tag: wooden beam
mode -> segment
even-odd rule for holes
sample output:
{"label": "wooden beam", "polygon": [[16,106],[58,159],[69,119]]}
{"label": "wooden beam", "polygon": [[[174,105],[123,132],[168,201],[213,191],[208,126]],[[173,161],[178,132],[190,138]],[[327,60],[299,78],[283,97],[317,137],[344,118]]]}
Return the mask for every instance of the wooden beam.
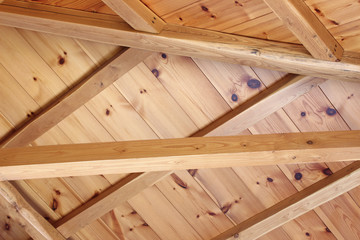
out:
{"label": "wooden beam", "polygon": [[171,174],[173,172],[158,172],[140,173],[132,174],[106,190],[97,197],[87,202],[64,217],[53,225],[66,237],[69,237],[82,228],[99,218],[119,205],[133,197],[145,189],[152,186],[158,181]]}
{"label": "wooden beam", "polygon": [[239,106],[214,121],[202,129],[192,135],[192,137],[211,136],[225,136],[236,135],[240,133],[283,107],[319,84],[323,83],[326,80],[310,77],[288,74],[271,86]]}
{"label": "wooden beam", "polygon": [[[57,229],[66,237],[70,236],[94,220],[101,217],[122,202],[127,200],[135,194],[152,185],[150,184],[161,180],[165,176],[169,175],[172,172],[152,172],[148,173],[135,173],[128,176],[127,179],[120,182],[83,205],[66,216],[56,223]],[[193,135],[200,136],[204,136],[209,132],[230,119],[238,117],[252,119],[246,123],[253,125],[264,117],[264,114],[253,114],[256,112],[269,114],[276,111],[288,102],[320,83],[324,80],[291,75],[288,75],[282,79],[268,89],[257,95],[251,100],[240,106],[233,111],[226,114],[213,124],[210,124],[205,131],[201,131]],[[279,102],[279,104],[271,104],[277,107],[269,108],[269,101]],[[146,185],[142,184],[144,178],[149,178],[152,180]],[[132,195],[126,194],[126,188],[131,189]],[[238,123],[242,128],[246,129],[245,123]],[[259,104],[264,107],[256,107]],[[138,181],[140,181],[140,187],[138,187]],[[279,98],[271,97],[275,95]],[[253,107],[257,108],[252,111]],[[133,188],[132,184],[136,185]]]}
{"label": "wooden beam", "polygon": [[236,239],[240,239],[255,240],[276,228],[281,226],[286,223],[343,194],[358,186],[360,183],[360,161],[357,161],[326,178],[285,199],[273,206],[228,230],[212,239],[213,240]]}
{"label": "wooden beam", "polygon": [[6,138],[0,145],[0,147],[14,147],[25,146],[42,135],[43,134],[87,102],[126,73],[152,53],[150,52],[137,49],[125,49],[117,54],[94,72],[82,81],[75,87],[47,107],[30,121],[26,123],[16,131]]}
{"label": "wooden beam", "polygon": [[50,33],[100,42],[125,46],[160,52],[164,51],[170,54],[203,58],[265,68],[302,75],[309,75],[329,79],[335,79],[351,81],[360,81],[360,56],[345,53],[341,62],[332,62],[313,58],[303,46],[257,39],[182,26],[166,25],[160,34],[154,34],[135,31],[127,24],[121,21],[114,21],[95,13],[87,13],[50,6],[33,3],[9,0],[5,0],[0,6],[0,24],[9,26]]}
{"label": "wooden beam", "polygon": [[342,47],[321,22],[303,0],[287,0],[283,1],[273,0],[265,0],[265,2],[274,12],[288,29],[295,35],[311,54],[315,58],[332,61],[339,61],[341,58],[344,51]]}
{"label": "wooden beam", "polygon": [[158,33],[162,30],[165,25],[165,22],[145,5],[139,0],[101,0],[123,19],[132,27],[137,30],[147,32],[154,33]]}
{"label": "wooden beam", "polygon": [[[25,228],[27,232],[32,238],[37,239],[41,239],[48,240],[46,239],[61,240],[65,240],[65,237],[63,236],[47,221],[36,211],[32,208],[16,189],[8,182],[0,182],[0,194],[14,209],[21,219],[19,221],[20,223],[25,224]],[[30,225],[32,227],[26,227]]]}
{"label": "wooden beam", "polygon": [[75,176],[155,171],[162,171],[179,169],[208,168],[263,165],[286,164],[332,161],[352,161],[360,158],[360,131],[343,131],[345,132],[297,133],[245,136],[168,139],[156,140],[146,140],[109,143],[97,143],[64,145],[0,149],[0,179],[5,180]]}

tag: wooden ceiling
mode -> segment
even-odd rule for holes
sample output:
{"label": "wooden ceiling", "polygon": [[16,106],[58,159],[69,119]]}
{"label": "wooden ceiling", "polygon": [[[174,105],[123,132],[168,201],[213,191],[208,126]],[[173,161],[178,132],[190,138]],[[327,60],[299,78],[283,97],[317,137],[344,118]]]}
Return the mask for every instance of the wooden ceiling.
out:
{"label": "wooden ceiling", "polygon": [[356,0],[327,1],[319,0],[290,0],[280,3],[272,0],[146,0],[62,1],[44,0],[30,1],[0,0],[0,134],[1,138],[0,163],[0,239],[108,239],[112,240],[195,239],[259,239],[263,240],[296,239],[360,239],[360,169],[360,94],[360,3]]}

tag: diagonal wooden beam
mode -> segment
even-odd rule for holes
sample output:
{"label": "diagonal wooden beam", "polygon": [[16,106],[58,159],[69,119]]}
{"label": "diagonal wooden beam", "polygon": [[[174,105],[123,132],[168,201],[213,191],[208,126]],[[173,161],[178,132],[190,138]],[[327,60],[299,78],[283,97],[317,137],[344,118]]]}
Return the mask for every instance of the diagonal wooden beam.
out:
{"label": "diagonal wooden beam", "polygon": [[337,61],[341,59],[344,51],[342,47],[321,22],[303,0],[286,0],[282,1],[274,0],[264,0],[266,4],[270,7],[288,29],[295,35],[311,54],[315,58],[332,61]]}
{"label": "diagonal wooden beam", "polygon": [[9,136],[0,144],[0,147],[14,147],[25,146],[39,137],[54,126],[87,102],[126,73],[151,54],[151,52],[132,48],[121,51],[72,89],[47,107],[30,121],[25,124]]}
{"label": "diagonal wooden beam", "polygon": [[162,30],[165,25],[165,22],[145,5],[139,0],[101,0],[123,19],[132,27],[136,30],[153,33],[158,33]]}
{"label": "diagonal wooden beam", "polygon": [[334,79],[352,81],[360,81],[360,56],[345,53],[341,62],[332,62],[313,58],[303,46],[251,38],[182,26],[166,25],[161,33],[155,34],[135,31],[127,24],[121,21],[114,21],[95,13],[89,13],[32,3],[10,0],[5,0],[0,6],[0,24],[20,28],[78,38],[94,41],[131,47],[159,52],[165,51],[170,54],[203,58],[265,68],[302,75],[309,75],[329,79]]}
{"label": "diagonal wooden beam", "polygon": [[360,161],[357,161],[326,178],[285,199],[273,206],[228,230],[212,239],[213,240],[236,239],[240,239],[255,240],[276,228],[281,226],[286,223],[331,200],[347,192],[360,185]]}
{"label": "diagonal wooden beam", "polygon": [[45,240],[49,239],[58,240],[65,240],[65,237],[62,235],[47,221],[36,211],[32,208],[11,183],[7,182],[0,182],[0,194],[14,209],[18,222],[23,225],[28,234],[34,239],[41,239]]}
{"label": "diagonal wooden beam", "polygon": [[[268,89],[257,95],[247,102],[236,108],[202,130],[193,135],[200,137],[204,136],[216,128],[220,125],[231,128],[234,123],[230,119],[236,119],[237,131],[245,130],[249,126],[253,125],[258,121],[262,119],[268,114],[274,112],[298,96],[325,80],[319,79],[314,79],[310,77],[295,76],[290,74],[277,82]],[[60,220],[55,226],[66,236],[70,236],[81,228],[92,222],[95,219],[99,218],[114,208],[122,202],[128,200],[131,196],[123,193],[123,187],[127,188],[128,180],[125,180],[120,182],[96,197]],[[151,178],[152,183],[159,181],[165,176],[172,172],[151,172],[142,174],[136,173],[130,175],[126,178],[132,180],[131,184],[136,184],[137,181],[142,182],[144,178]],[[139,191],[133,191],[133,195],[145,188],[143,185],[144,188],[135,187],[134,189]],[[242,122],[245,118],[250,120]],[[97,205],[103,206],[98,209]],[[117,198],[117,202],[112,200]],[[230,125],[226,124],[229,120]],[[257,112],[261,114],[253,114]],[[150,184],[145,186],[150,186]]]}
{"label": "diagonal wooden beam", "polygon": [[214,121],[202,129],[192,135],[192,137],[211,136],[218,136],[235,135],[240,133],[280,109],[300,96],[301,96],[317,85],[322,83],[326,80],[322,79],[289,74],[271,86],[244,103]]}
{"label": "diagonal wooden beam", "polygon": [[64,217],[54,224],[58,231],[62,233],[65,237],[69,237],[84,227],[102,216],[113,209],[136,195],[145,189],[152,186],[158,181],[171,174],[171,172],[161,172],[138,173],[131,174],[103,192],[97,197],[90,200]]}
{"label": "diagonal wooden beam", "polygon": [[351,161],[360,159],[360,131],[342,131],[344,132],[297,133],[245,136],[193,138],[167,139],[157,140],[145,140],[110,143],[98,143],[63,145],[0,149],[0,179],[5,180],[75,176],[155,171],[162,171],[180,169],[207,168],[264,165],[304,163],[314,162]]}

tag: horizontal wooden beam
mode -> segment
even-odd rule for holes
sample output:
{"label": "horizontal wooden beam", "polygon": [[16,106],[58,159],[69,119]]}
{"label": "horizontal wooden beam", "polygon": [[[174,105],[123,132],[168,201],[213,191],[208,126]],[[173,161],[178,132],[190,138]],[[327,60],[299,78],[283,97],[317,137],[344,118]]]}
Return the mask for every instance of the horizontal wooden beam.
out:
{"label": "horizontal wooden beam", "polygon": [[100,14],[79,12],[51,6],[10,0],[6,0],[0,6],[0,24],[15,27],[67,36],[105,43],[113,44],[178,55],[209,59],[265,68],[302,75],[309,75],[329,79],[335,79],[351,81],[360,81],[360,56],[344,53],[342,62],[332,62],[313,58],[303,46],[258,39],[181,26],[166,25],[160,34],[154,34],[136,31],[121,20],[117,21],[110,20]]}
{"label": "horizontal wooden beam", "polygon": [[145,5],[139,0],[101,0],[123,19],[132,27],[137,30],[146,32],[157,33],[161,31],[165,25],[165,22]]}
{"label": "horizontal wooden beam", "polygon": [[236,135],[240,133],[288,104],[300,96],[301,96],[313,88],[325,81],[324,79],[288,74],[271,86],[229,112],[225,114],[197,132],[192,135],[192,137],[211,136],[225,136]]}
{"label": "horizontal wooden beam", "polygon": [[94,72],[57,100],[48,106],[31,120],[20,127],[13,133],[7,137],[0,143],[0,147],[16,147],[25,146],[35,140],[87,102],[130,70],[151,54],[151,52],[137,49],[130,48],[121,51]]}
{"label": "horizontal wooden beam", "polygon": [[281,1],[275,0],[264,0],[266,4],[270,7],[283,23],[300,41],[315,58],[332,61],[340,60],[344,50],[342,47],[321,22],[303,0],[285,0]]}
{"label": "horizontal wooden beam", "polygon": [[343,194],[360,185],[360,161],[357,161],[326,178],[285,199],[273,206],[228,230],[212,239],[213,240],[238,239],[255,240],[276,228],[281,226],[286,223],[331,200]]}
{"label": "horizontal wooden beam", "polygon": [[131,174],[106,190],[96,197],[87,202],[64,217],[53,225],[66,237],[69,237],[81,229],[113,209],[138,194],[145,189],[153,185],[165,177],[172,173],[163,171],[161,172],[137,173]]}
{"label": "horizontal wooden beam", "polygon": [[14,209],[16,213],[16,218],[19,224],[23,225],[27,233],[34,239],[40,240],[41,239],[45,240],[49,239],[56,240],[65,240],[65,237],[61,234],[42,216],[35,210],[31,207],[29,203],[25,200],[12,184],[8,182],[0,182],[0,194]]}
{"label": "horizontal wooden beam", "polygon": [[207,168],[281,164],[341,161],[351,161],[360,159],[360,131],[341,131],[343,132],[298,133],[224,137],[186,138],[178,139],[146,140],[110,143],[99,143],[64,145],[0,149],[0,179],[5,180],[74,176],[125,173],[134,172],[161,171],[180,169]]}

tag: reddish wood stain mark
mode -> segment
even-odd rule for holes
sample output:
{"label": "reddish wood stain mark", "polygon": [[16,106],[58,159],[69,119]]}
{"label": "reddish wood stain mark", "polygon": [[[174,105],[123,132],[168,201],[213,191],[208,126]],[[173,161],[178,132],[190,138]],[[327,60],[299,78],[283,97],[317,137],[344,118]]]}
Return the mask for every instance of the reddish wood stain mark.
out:
{"label": "reddish wood stain mark", "polygon": [[308,140],[306,143],[309,145],[312,145],[313,143],[313,141],[312,140]]}
{"label": "reddish wood stain mark", "polygon": [[58,190],[54,190],[56,194],[57,195],[61,195],[61,192]]}
{"label": "reddish wood stain mark", "polygon": [[110,114],[110,110],[108,109],[106,109],[106,115],[109,116]]}
{"label": "reddish wood stain mark", "polygon": [[149,226],[145,221],[142,225],[142,226],[147,227]]}
{"label": "reddish wood stain mark", "polygon": [[11,217],[9,216],[7,216],[7,219],[11,219]]}
{"label": "reddish wood stain mark", "polygon": [[8,223],[5,223],[5,230],[9,231],[11,227],[10,226]]}
{"label": "reddish wood stain mark", "polygon": [[306,236],[310,236],[310,233],[306,232],[305,234]]}
{"label": "reddish wood stain mark", "polygon": [[234,1],[235,5],[237,6],[241,6],[242,7],[244,5],[238,2],[239,1]]}
{"label": "reddish wood stain mark", "polygon": [[133,231],[133,228],[130,228],[129,231]]}
{"label": "reddish wood stain mark", "polygon": [[171,174],[172,180],[173,178],[174,182],[182,188],[187,189],[188,187],[186,183],[175,174],[173,174],[175,173]]}
{"label": "reddish wood stain mark", "polygon": [[228,212],[232,205],[233,204],[229,203],[227,204],[222,207],[221,206],[221,211],[225,214]]}
{"label": "reddish wood stain mark", "polygon": [[98,190],[97,192],[96,190],[91,198],[92,199],[98,196],[99,194]]}
{"label": "reddish wood stain mark", "polygon": [[332,24],[333,23],[335,25],[341,25],[339,23],[334,20],[330,20]]}
{"label": "reddish wood stain mark", "polygon": [[210,11],[209,10],[207,7],[203,6],[201,6],[201,9],[206,12]]}
{"label": "reddish wood stain mark", "polygon": [[208,211],[210,212],[206,212],[211,216],[216,216],[216,213],[212,212]]}
{"label": "reddish wood stain mark", "polygon": [[351,94],[351,95],[347,97],[347,99],[351,99],[354,95],[355,94]]}
{"label": "reddish wood stain mark", "polygon": [[257,181],[256,184],[259,185],[261,183]]}
{"label": "reddish wood stain mark", "polygon": [[33,77],[33,80],[36,81],[37,81],[37,77]]}
{"label": "reddish wood stain mark", "polygon": [[267,180],[269,182],[273,182],[274,180],[272,178],[268,177]]}
{"label": "reddish wood stain mark", "polygon": [[134,215],[137,214],[137,213],[134,209],[130,214]]}
{"label": "reddish wood stain mark", "polygon": [[63,55],[67,55],[67,52],[66,51],[62,52],[65,54]]}
{"label": "reddish wood stain mark", "polygon": [[331,233],[331,231],[327,226],[325,229],[326,232]]}
{"label": "reddish wood stain mark", "polygon": [[199,213],[196,217],[196,218],[200,218],[200,217]]}
{"label": "reddish wood stain mark", "polygon": [[324,15],[320,9],[316,7],[314,9],[316,13],[317,13],[321,16],[325,16]]}
{"label": "reddish wood stain mark", "polygon": [[51,207],[53,211],[54,210],[55,211],[58,207],[58,203],[56,199],[53,199],[53,202]]}
{"label": "reddish wood stain mark", "polygon": [[188,171],[191,176],[194,177],[196,174],[198,170],[199,169],[189,169]]}
{"label": "reddish wood stain mark", "polygon": [[324,168],[322,172],[326,175],[328,176],[333,174],[333,173],[329,168],[325,168],[325,170]]}
{"label": "reddish wood stain mark", "polygon": [[58,59],[59,59],[58,62],[61,66],[62,65],[65,63],[65,59],[61,56],[59,56]]}

